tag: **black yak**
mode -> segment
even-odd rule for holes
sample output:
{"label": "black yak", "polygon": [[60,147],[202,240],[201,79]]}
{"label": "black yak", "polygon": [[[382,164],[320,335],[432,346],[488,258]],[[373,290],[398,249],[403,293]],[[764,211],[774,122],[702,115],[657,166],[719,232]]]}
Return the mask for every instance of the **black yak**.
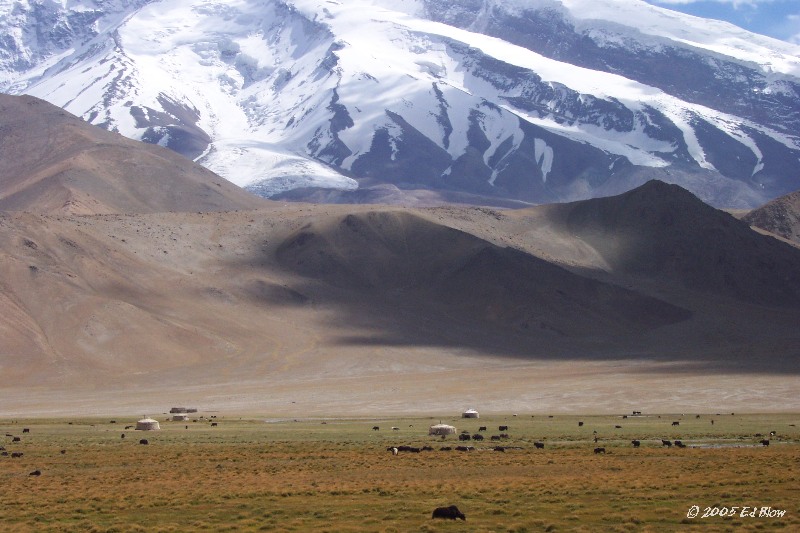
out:
{"label": "black yak", "polygon": [[432,514],[432,518],[437,518],[457,520],[456,519],[466,520],[465,515],[454,505],[447,507],[441,507],[434,509]]}

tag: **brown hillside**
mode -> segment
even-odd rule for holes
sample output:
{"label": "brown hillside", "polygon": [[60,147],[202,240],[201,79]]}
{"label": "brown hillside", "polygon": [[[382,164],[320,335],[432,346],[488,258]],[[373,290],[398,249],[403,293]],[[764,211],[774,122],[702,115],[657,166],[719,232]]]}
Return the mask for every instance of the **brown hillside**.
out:
{"label": "brown hillside", "polygon": [[758,208],[751,211],[743,217],[744,221],[753,226],[767,231],[796,243],[800,245],[800,190],[776,199]]}
{"label": "brown hillside", "polygon": [[0,97],[0,122],[0,384],[4,413],[156,413],[174,404],[292,416],[459,412],[467,405],[494,412],[593,412],[798,409],[797,376],[800,372],[800,311],[797,302],[800,253],[785,243],[757,235],[744,224],[709,207],[679,188],[653,183],[617,197],[512,211],[462,207],[410,209],[357,205],[280,204],[257,200],[170,152],[132,142],[91,127],[40,101]]}
{"label": "brown hillside", "polygon": [[759,304],[800,306],[800,251],[752,231],[746,224],[725,213],[707,205],[682,188],[661,182],[651,181],[641,187],[617,196],[554,206],[552,212],[563,230],[578,237],[598,253],[613,272],[655,278],[672,279],[693,290],[717,293]]}
{"label": "brown hillside", "polygon": [[366,213],[351,214],[304,227],[279,246],[277,258],[280,264],[291,271],[355,291],[411,299],[420,307],[433,305],[450,313],[457,309],[460,316],[521,331],[529,330],[572,337],[590,335],[622,335],[687,319],[690,313],[650,297],[574,274],[564,269],[521,251],[500,247],[459,230],[445,227],[404,211],[371,211]]}
{"label": "brown hillside", "polygon": [[46,213],[144,213],[174,211],[215,211],[258,207],[265,202],[198,165],[164,148],[133,141],[91,125],[44,101],[28,96],[0,95],[0,181],[0,210]]}
{"label": "brown hillside", "polygon": [[[290,204],[257,211],[86,216],[47,216],[19,213],[0,214],[0,289],[4,311],[0,316],[0,380],[6,412],[43,412],[104,409],[152,412],[171,402],[284,413],[374,413],[375,409],[406,412],[463,408],[464,398],[490,409],[614,410],[620,398],[639,406],[709,405],[725,388],[745,386],[727,405],[742,409],[754,398],[791,405],[792,378],[800,361],[797,311],[732,302],[717,295],[683,289],[653,296],[646,278],[618,273],[606,275],[604,284],[579,275],[578,259],[596,262],[580,238],[563,235],[544,244],[533,235],[543,227],[520,222],[523,212],[502,214],[467,208],[420,210]],[[534,257],[536,245],[571,258],[573,273]],[[524,253],[488,243],[502,238],[533,251]],[[693,367],[704,377],[696,383],[684,375]],[[760,382],[764,371],[783,376]],[[522,225],[532,232],[523,238],[515,233]],[[667,289],[676,283],[664,278],[658,285]]]}

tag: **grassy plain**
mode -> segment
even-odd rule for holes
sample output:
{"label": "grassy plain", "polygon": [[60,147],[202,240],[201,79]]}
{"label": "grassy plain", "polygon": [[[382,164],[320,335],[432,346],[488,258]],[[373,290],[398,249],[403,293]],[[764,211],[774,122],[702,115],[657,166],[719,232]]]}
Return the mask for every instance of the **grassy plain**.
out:
{"label": "grassy plain", "polygon": [[[22,458],[0,457],[0,517],[4,531],[279,531],[379,532],[442,531],[506,532],[545,531],[800,531],[800,414],[761,415],[728,413],[695,415],[607,416],[489,416],[474,420],[450,418],[272,420],[208,414],[188,422],[167,422],[162,415],[160,432],[125,430],[136,418],[0,420],[1,434],[21,437],[20,443],[3,436],[5,452],[24,452]],[[427,427],[441,421],[473,433],[487,425],[484,442],[461,443],[451,435],[447,440],[427,436]],[[466,522],[431,520],[433,507],[455,504],[468,516]],[[388,445],[433,446],[433,452],[390,454]],[[505,452],[491,450],[500,425],[509,425]],[[731,517],[702,517],[706,508],[739,508]],[[477,448],[471,452],[439,451],[439,447],[469,444]],[[762,507],[785,511],[783,516],[757,517]],[[686,442],[688,448],[662,447],[661,438]],[[744,505],[756,509],[756,517],[740,516]],[[758,433],[771,440],[768,448],[759,444]],[[701,513],[697,518],[686,518],[695,504]],[[592,452],[597,445],[606,448],[605,455]],[[632,448],[631,439],[641,440],[641,448]],[[535,441],[545,442],[544,450],[534,448]]]}

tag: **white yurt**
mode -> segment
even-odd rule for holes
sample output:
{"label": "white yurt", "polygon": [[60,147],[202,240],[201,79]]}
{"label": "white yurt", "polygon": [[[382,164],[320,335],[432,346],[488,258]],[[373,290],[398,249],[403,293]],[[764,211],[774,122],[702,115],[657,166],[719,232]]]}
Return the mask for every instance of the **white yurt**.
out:
{"label": "white yurt", "polygon": [[456,433],[456,428],[452,426],[444,424],[439,424],[430,426],[429,431],[429,435],[441,435],[443,436]]}
{"label": "white yurt", "polygon": [[462,414],[462,418],[479,418],[479,413],[474,409],[469,409],[463,413]]}
{"label": "white yurt", "polygon": [[145,418],[140,420],[136,424],[136,430],[160,430],[159,422],[153,419],[149,418]]}

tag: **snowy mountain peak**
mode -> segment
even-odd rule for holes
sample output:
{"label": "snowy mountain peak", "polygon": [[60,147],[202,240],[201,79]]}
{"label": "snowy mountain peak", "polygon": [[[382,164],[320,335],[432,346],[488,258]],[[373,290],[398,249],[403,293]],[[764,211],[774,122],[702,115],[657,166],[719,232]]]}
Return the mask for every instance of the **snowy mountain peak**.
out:
{"label": "snowy mountain peak", "polygon": [[0,90],[42,97],[91,122],[141,140],[167,146],[198,161],[237,184],[268,195],[306,186],[351,190],[378,182],[536,203],[620,192],[653,177],[679,183],[714,204],[748,206],[797,188],[800,137],[800,47],[751,34],[728,24],[676,14],[639,1],[595,0],[391,0],[234,0],[127,0],[66,2],[0,1]]}

